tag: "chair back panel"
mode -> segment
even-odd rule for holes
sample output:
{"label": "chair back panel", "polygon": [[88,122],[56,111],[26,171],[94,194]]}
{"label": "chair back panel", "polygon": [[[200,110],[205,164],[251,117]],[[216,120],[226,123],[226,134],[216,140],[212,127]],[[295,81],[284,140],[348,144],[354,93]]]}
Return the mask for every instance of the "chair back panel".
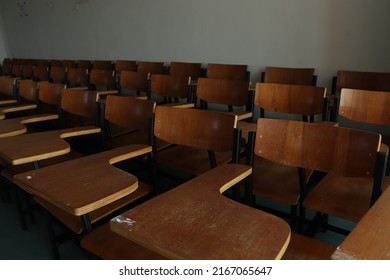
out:
{"label": "chair back panel", "polygon": [[33,101],[34,103],[37,99],[37,89],[38,83],[34,81],[30,80],[19,80],[18,83],[18,94],[26,100]]}
{"label": "chair back panel", "polygon": [[197,88],[197,97],[207,102],[214,103],[230,105],[235,106],[245,106],[248,102],[248,98],[249,82],[242,80],[235,80],[207,78],[199,78]]}
{"label": "chair back panel", "polygon": [[90,71],[89,83],[94,85],[98,87],[105,87],[106,89],[110,89],[113,88],[114,74],[116,73],[112,70],[111,70],[91,69],[93,70]]}
{"label": "chair back panel", "polygon": [[184,98],[188,98],[189,92],[189,78],[185,76],[162,75],[160,74],[151,74],[151,92],[159,96],[164,97]]}
{"label": "chair back panel", "polygon": [[309,86],[313,85],[313,78],[315,69],[311,68],[298,68],[276,67],[266,67],[265,69],[264,82],[267,83],[291,84],[298,85],[305,85]]}
{"label": "chair back panel", "polygon": [[139,62],[137,63],[138,67],[138,72],[154,74],[164,74],[164,63],[162,62]]}
{"label": "chair back panel", "polygon": [[323,109],[323,102],[326,92],[326,88],[322,87],[295,85],[264,83],[257,83],[256,88],[254,105],[269,111],[304,115],[312,115],[321,114]]}
{"label": "chair back panel", "polygon": [[314,123],[308,123],[288,120],[270,119],[262,118],[258,119],[257,126],[255,148],[255,154],[272,161],[286,165],[316,170],[345,176],[372,177],[375,169],[376,157],[381,141],[381,137],[379,134],[347,128],[343,128],[326,124]]}
{"label": "chair back panel", "polygon": [[390,73],[378,72],[370,72],[348,71],[338,71],[337,76],[336,90],[340,90],[343,88],[359,89],[381,91],[390,91]]}
{"label": "chair back panel", "polygon": [[209,110],[176,108],[169,106],[157,106],[155,116],[155,120],[154,135],[159,138],[169,143],[193,147],[206,149],[217,152],[227,151],[232,149],[233,132],[237,122],[237,117],[232,114]]}
{"label": "chair back panel", "polygon": [[110,95],[106,97],[105,118],[109,123],[119,126],[123,128],[132,129],[137,129],[144,130],[148,129],[150,125],[150,121],[154,112],[156,105],[154,101],[148,100],[144,100],[129,96],[120,96]]}
{"label": "chair back panel", "polygon": [[0,93],[3,95],[7,95],[5,96],[14,98],[14,87],[18,78],[12,78],[5,76],[0,76]]}
{"label": "chair back panel", "polygon": [[48,79],[48,67],[46,66],[35,66],[34,69],[33,75],[33,79],[37,81],[47,81]]}
{"label": "chair back panel", "polygon": [[78,60],[77,63],[77,68],[86,69],[91,69],[92,67],[92,62],[89,60]]}
{"label": "chair back panel", "polygon": [[75,61],[73,60],[62,60],[62,67],[69,68],[76,68],[77,65]]}
{"label": "chair back panel", "polygon": [[120,76],[120,80],[119,82],[121,89],[123,89],[135,91],[142,91],[146,92],[148,89],[148,73],[129,71],[122,71]]}
{"label": "chair back panel", "polygon": [[247,65],[222,64],[209,63],[207,66],[207,77],[209,78],[222,79],[226,79],[239,80],[246,81],[248,80]]}
{"label": "chair back panel", "polygon": [[73,115],[81,116],[95,119],[97,114],[96,97],[96,92],[92,91],[77,89],[68,88],[62,90],[61,97],[61,109]]}
{"label": "chair back panel", "polygon": [[11,72],[11,76],[16,77],[22,77],[22,65],[18,64],[12,64]]}
{"label": "chair back panel", "polygon": [[66,81],[66,68],[64,67],[58,66],[54,66],[50,68],[49,76],[50,74],[50,80],[56,83],[61,83]]}
{"label": "chair back panel", "polygon": [[82,68],[68,68],[67,71],[67,80],[69,84],[74,85],[86,85],[87,83],[87,81],[88,69]]}
{"label": "chair back panel", "polygon": [[135,60],[117,60],[115,63],[115,71],[119,72],[124,71],[137,71],[137,64]]}
{"label": "chair back panel", "polygon": [[66,86],[65,84],[54,83],[44,82],[39,82],[38,85],[38,97],[42,102],[59,107],[60,106],[61,94],[62,90],[67,87]]}
{"label": "chair back panel", "polygon": [[25,64],[23,65],[22,66],[22,76],[20,76],[24,79],[29,79],[33,78],[34,66],[31,64]]}
{"label": "chair back panel", "polygon": [[390,92],[372,91],[365,90],[349,89],[343,88],[341,91],[339,109],[339,115],[354,121],[359,122],[382,125],[390,125]]}
{"label": "chair back panel", "polygon": [[201,63],[197,63],[177,62],[171,62],[170,65],[170,75],[174,76],[178,76],[191,77],[192,80],[196,80],[200,77],[201,73]]}
{"label": "chair back panel", "polygon": [[93,69],[108,70],[113,70],[113,66],[112,61],[108,60],[95,60],[93,63]]}

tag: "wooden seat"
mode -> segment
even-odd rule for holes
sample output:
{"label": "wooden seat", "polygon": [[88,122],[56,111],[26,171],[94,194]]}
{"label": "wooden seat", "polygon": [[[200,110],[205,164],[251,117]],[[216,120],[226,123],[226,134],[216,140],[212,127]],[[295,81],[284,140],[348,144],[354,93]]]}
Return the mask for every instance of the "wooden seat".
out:
{"label": "wooden seat", "polygon": [[247,70],[247,65],[230,64],[210,63],[207,66],[207,71],[206,76],[207,78],[222,79],[228,79],[235,80],[248,81],[250,80],[249,73]]}
{"label": "wooden seat", "polygon": [[227,113],[208,110],[190,109],[185,109],[167,106],[157,106],[156,110],[154,126],[154,137],[164,141],[175,146],[157,152],[156,159],[158,166],[172,169],[185,174],[193,176],[197,176],[218,165],[230,162],[238,162],[240,142],[240,130],[235,129],[237,120],[237,116]]}
{"label": "wooden seat", "polygon": [[161,103],[170,104],[176,106],[187,106],[190,108],[196,106],[190,102],[192,99],[190,95],[189,76],[160,75],[162,74],[152,74],[150,79],[151,89],[151,98],[156,98],[157,103]]}
{"label": "wooden seat", "polygon": [[[202,109],[211,109],[211,104],[227,105],[230,112],[238,116],[238,120],[250,119],[253,115],[253,109],[252,96],[249,90],[249,82],[242,80],[207,78],[199,78],[197,85],[196,95],[200,102]],[[215,106],[214,109],[218,109]]]}
{"label": "wooden seat", "polygon": [[[350,221],[357,222],[361,219],[383,190],[390,185],[390,178],[386,175],[379,184],[378,182],[382,175],[380,172],[375,175],[371,173],[365,174],[357,174],[352,178],[347,178],[345,174],[331,175],[327,175],[313,191],[308,194],[304,201],[304,207],[317,211],[317,217],[322,217],[326,219],[327,215],[339,217]],[[390,125],[390,120],[388,112],[388,107],[390,103],[390,97],[389,92],[383,92],[363,90],[347,89],[341,89],[339,115],[358,123]],[[380,152],[385,155],[388,153],[388,146],[381,141]],[[372,160],[375,164],[375,156]],[[380,163],[379,159],[376,160]]]}
{"label": "wooden seat", "polygon": [[95,68],[90,71],[89,76],[89,86],[90,90],[109,90],[114,89],[114,79],[115,71],[111,70],[103,70],[96,68]]}
{"label": "wooden seat", "polygon": [[[325,181],[332,177],[341,176],[354,177],[359,176],[372,177],[379,171],[384,168],[384,161],[379,150],[380,135],[374,133],[328,125],[321,123],[307,123],[288,120],[266,119],[258,119],[256,132],[250,132],[249,141],[249,146],[253,148],[253,155],[277,163],[298,168],[300,193],[302,197],[308,192],[302,203],[306,206],[306,200]],[[317,196],[317,200],[310,205],[320,207],[324,204],[324,200],[329,200],[324,196]],[[383,180],[383,171],[382,176],[378,176],[375,188],[381,188]],[[345,185],[340,180],[337,189],[345,189]],[[345,204],[338,204],[337,209],[347,208]],[[324,173],[328,173],[323,180],[317,179]],[[252,193],[250,183],[247,187],[247,193]],[[352,197],[347,196],[349,202],[355,203]],[[373,190],[373,199],[375,200],[377,190]],[[299,246],[292,245],[292,249],[299,249]],[[250,157],[249,163],[253,163],[253,157]],[[253,170],[253,180],[257,171]],[[306,177],[305,170],[308,173]]]}
{"label": "wooden seat", "polygon": [[[281,203],[290,207],[290,211],[289,215],[291,228],[295,231],[297,230],[297,219],[301,193],[299,181],[299,174],[297,168],[293,166],[288,166],[273,162],[265,158],[256,157],[252,164],[254,172],[253,177],[252,192],[255,197],[260,197]],[[281,84],[261,83],[257,83],[255,92],[254,105],[267,111],[289,114],[287,115],[281,115],[286,118],[290,118],[293,116],[305,116],[304,120],[308,120],[307,116],[321,115],[323,108],[324,97],[326,89],[321,87]],[[255,126],[248,124],[248,128],[243,130],[244,138],[250,130],[255,131]],[[266,209],[272,212],[276,209]],[[285,212],[276,214],[284,215]],[[263,205],[260,202],[259,206]],[[239,128],[242,122],[240,122]]]}

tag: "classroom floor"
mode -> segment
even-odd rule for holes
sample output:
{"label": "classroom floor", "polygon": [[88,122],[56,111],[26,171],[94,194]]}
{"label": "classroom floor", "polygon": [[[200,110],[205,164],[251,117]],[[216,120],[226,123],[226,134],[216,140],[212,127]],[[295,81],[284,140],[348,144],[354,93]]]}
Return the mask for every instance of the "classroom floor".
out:
{"label": "classroom floor", "polygon": [[[15,203],[0,201],[0,215],[2,218],[2,228],[0,232],[0,260],[46,260],[53,259],[50,250],[46,222],[42,211],[36,211],[36,223],[32,224],[28,218],[28,230],[22,230],[21,226],[19,222]],[[61,259],[70,260],[80,260],[89,259],[88,255],[75,242],[67,241],[59,246],[60,255]],[[345,237],[342,235],[329,231],[325,233],[317,233],[316,238],[337,246],[340,244]],[[350,230],[354,225],[341,220],[334,219],[330,219],[331,223]],[[270,204],[267,206],[276,206]],[[262,203],[267,205],[267,202]]]}

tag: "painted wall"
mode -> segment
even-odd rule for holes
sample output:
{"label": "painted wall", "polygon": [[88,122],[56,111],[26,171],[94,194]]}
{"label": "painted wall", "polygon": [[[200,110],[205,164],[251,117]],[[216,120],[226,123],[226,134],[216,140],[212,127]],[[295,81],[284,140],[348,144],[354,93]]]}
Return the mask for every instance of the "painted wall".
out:
{"label": "painted wall", "polygon": [[249,64],[252,82],[258,81],[264,66],[315,67],[319,85],[330,87],[332,77],[339,69],[377,71],[390,71],[390,1],[386,0],[239,0],[167,0],[163,1],[147,0],[0,0],[1,15],[3,22],[3,35],[8,51],[7,55],[12,57],[62,59],[131,59],[169,62],[174,61],[215,62],[224,63]]}
{"label": "painted wall", "polygon": [[5,41],[5,37],[3,33],[3,28],[2,15],[0,12],[0,63],[2,63],[3,59],[6,57],[8,57]]}

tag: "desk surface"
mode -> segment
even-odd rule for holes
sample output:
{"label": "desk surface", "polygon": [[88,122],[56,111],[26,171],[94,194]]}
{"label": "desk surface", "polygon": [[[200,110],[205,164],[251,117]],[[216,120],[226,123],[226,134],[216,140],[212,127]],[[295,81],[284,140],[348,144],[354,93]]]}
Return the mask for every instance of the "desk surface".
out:
{"label": "desk surface", "polygon": [[159,254],[171,259],[280,259],[288,245],[290,237],[290,226],[280,218],[236,202],[223,196],[221,193],[249,175],[251,171],[250,166],[234,164],[226,164],[213,169],[201,175],[114,218],[110,222],[110,228],[119,234]]}
{"label": "desk surface", "polygon": [[92,126],[83,126],[85,127],[80,127],[42,132],[21,135],[9,138],[4,138],[0,139],[0,157],[1,157],[12,165],[17,165],[41,160],[65,154],[70,152],[70,145],[63,138],[99,133],[102,130],[98,127]]}
{"label": "desk surface", "polygon": [[146,145],[130,145],[72,160],[19,174],[14,177],[14,182],[26,191],[51,203],[73,215],[78,216],[86,214],[109,204],[135,191],[138,186],[138,181],[136,177],[124,171],[112,166],[112,164],[140,155],[151,152],[151,147]]}
{"label": "desk surface", "polygon": [[380,197],[359,222],[351,232],[332,255],[332,259],[390,259],[390,213],[389,209],[390,203],[390,188],[387,188]]}
{"label": "desk surface", "polygon": [[25,124],[38,122],[57,119],[60,117],[56,114],[41,114],[39,115],[35,115],[17,118],[6,119],[6,120],[0,122],[0,138],[8,137],[23,134],[27,132],[27,128]]}

